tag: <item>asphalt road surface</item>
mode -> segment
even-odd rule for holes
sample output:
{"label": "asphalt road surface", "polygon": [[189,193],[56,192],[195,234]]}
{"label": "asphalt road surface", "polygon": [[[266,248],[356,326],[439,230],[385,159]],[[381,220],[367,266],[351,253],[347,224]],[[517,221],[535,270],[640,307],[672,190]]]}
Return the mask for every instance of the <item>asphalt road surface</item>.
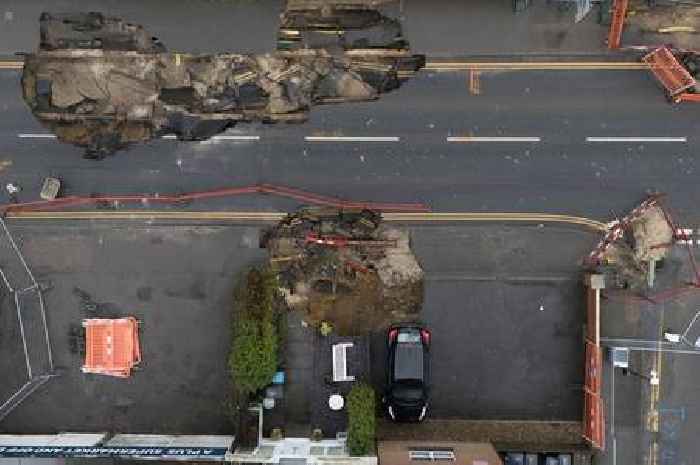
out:
{"label": "asphalt road surface", "polygon": [[[670,106],[649,76],[644,71],[543,71],[480,73],[479,95],[472,95],[465,73],[422,73],[397,91],[375,102],[316,107],[307,125],[240,125],[225,135],[253,136],[259,140],[215,140],[202,143],[161,140],[139,145],[101,161],[83,160],[81,149],[41,137],[47,133],[31,115],[20,96],[18,71],[0,73],[0,103],[4,116],[0,123],[0,180],[21,183],[20,200],[36,200],[43,176],[59,175],[66,183],[65,194],[158,192],[169,193],[267,182],[353,199],[427,202],[437,211],[527,211],[560,212],[605,219],[628,210],[650,191],[666,191],[684,223],[697,223],[699,219],[694,209],[700,193],[696,180],[700,139],[697,105]],[[448,137],[484,137],[468,141]],[[361,140],[337,140],[338,135]],[[330,140],[307,140],[319,136]]]}

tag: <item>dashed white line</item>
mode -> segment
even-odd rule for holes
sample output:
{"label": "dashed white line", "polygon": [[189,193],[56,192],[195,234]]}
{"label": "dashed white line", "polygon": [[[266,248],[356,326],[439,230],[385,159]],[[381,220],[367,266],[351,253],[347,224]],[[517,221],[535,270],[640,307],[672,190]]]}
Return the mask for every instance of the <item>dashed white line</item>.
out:
{"label": "dashed white line", "polygon": [[586,142],[675,142],[686,143],[688,138],[684,137],[586,137]]}
{"label": "dashed white line", "polygon": [[399,142],[401,137],[357,137],[335,136],[306,136],[304,139],[309,142]]}
{"label": "dashed white line", "polygon": [[51,134],[36,134],[26,133],[17,134],[19,138],[36,138],[55,139],[57,135]]}
{"label": "dashed white line", "polygon": [[538,137],[468,137],[447,137],[447,142],[461,142],[465,143],[470,142],[540,142],[542,138]]}
{"label": "dashed white line", "polygon": [[[260,136],[238,135],[215,135],[210,138],[210,140],[222,140],[243,141],[256,141],[260,140]],[[161,136],[161,139],[167,139],[172,140],[177,139],[177,136],[173,134],[169,134],[167,135]]]}
{"label": "dashed white line", "polygon": [[225,140],[246,141],[256,141],[260,140],[260,136],[233,135],[216,135],[211,138],[214,140]]}

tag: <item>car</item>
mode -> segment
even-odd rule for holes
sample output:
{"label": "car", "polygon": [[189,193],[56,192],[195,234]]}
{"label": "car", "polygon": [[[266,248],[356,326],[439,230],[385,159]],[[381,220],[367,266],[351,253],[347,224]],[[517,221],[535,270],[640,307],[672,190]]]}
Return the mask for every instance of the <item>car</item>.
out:
{"label": "car", "polygon": [[430,356],[431,332],[422,326],[412,325],[391,326],[387,332],[388,348],[388,365],[387,388],[384,400],[387,413],[392,420],[403,422],[422,422],[427,415],[429,394]]}

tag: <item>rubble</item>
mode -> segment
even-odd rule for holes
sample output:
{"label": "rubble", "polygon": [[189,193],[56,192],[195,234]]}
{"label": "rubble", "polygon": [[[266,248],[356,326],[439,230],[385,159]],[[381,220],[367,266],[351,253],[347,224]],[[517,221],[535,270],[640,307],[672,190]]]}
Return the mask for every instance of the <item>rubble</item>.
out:
{"label": "rubble", "polygon": [[[141,27],[99,13],[77,14],[42,14],[40,51],[26,56],[22,79],[23,97],[35,116],[63,141],[85,147],[87,156],[101,157],[134,143],[173,133],[181,140],[201,140],[206,139],[240,122],[304,122],[313,105],[377,99],[381,94],[396,89],[425,64],[424,56],[410,54],[407,43],[402,39],[399,24],[382,16],[378,11],[363,7],[358,10],[346,9],[333,17],[350,18],[353,11],[374,19],[358,23],[352,34],[360,38],[347,43],[339,50],[331,44],[313,43],[260,55],[225,53],[206,55],[167,53],[164,46]],[[366,41],[362,35],[378,28],[387,30],[386,39]],[[304,10],[304,18],[311,19],[316,10]]]}
{"label": "rubble", "polygon": [[340,211],[336,209],[304,209],[287,217],[264,234],[261,245],[268,250],[270,266],[277,274],[281,291],[289,307],[304,312],[308,322],[316,326],[328,321],[341,335],[360,335],[386,327],[392,322],[416,319],[422,304],[423,272],[411,250],[408,232],[383,225],[379,214],[366,210]]}
{"label": "rubble", "polygon": [[630,4],[626,21],[630,26],[639,28],[642,33],[653,34],[663,34],[669,38],[664,43],[672,43],[679,48],[696,49],[700,48],[700,5],[689,3],[679,3],[672,5],[668,4],[649,7],[646,0],[636,0]]}
{"label": "rubble", "polygon": [[618,230],[619,233],[612,235],[610,231],[605,238],[612,238],[602,250],[602,263],[615,274],[613,281],[618,283],[618,287],[628,287],[634,289],[642,289],[648,285],[650,266],[656,266],[657,262],[664,260],[673,244],[673,230],[661,206],[653,200],[646,202],[621,221],[613,223],[611,231]]}

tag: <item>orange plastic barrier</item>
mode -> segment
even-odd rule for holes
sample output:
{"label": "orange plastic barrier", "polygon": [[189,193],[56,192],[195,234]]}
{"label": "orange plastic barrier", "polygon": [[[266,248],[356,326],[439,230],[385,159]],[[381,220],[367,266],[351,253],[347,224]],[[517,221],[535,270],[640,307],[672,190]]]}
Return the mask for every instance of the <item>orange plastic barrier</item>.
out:
{"label": "orange plastic barrier", "polygon": [[661,47],[643,57],[643,62],[647,64],[657,79],[667,91],[670,97],[676,97],[687,89],[696,85],[696,81],[677,59],[669,49],[665,47]]}
{"label": "orange plastic barrier", "polygon": [[86,343],[85,362],[82,369],[84,373],[93,373],[121,377],[130,377],[132,368],[140,363],[141,357],[138,333],[138,321],[132,317],[116,319],[87,319],[82,322],[85,329]]}
{"label": "orange plastic barrier", "polygon": [[605,445],[605,434],[604,411],[602,400],[602,352],[600,347],[588,341],[586,344],[585,385],[584,392],[584,438],[595,448],[604,449]]}
{"label": "orange plastic barrier", "polygon": [[608,49],[619,49],[621,42],[622,34],[624,27],[624,21],[628,5],[628,0],[614,0],[613,12],[608,39]]}

